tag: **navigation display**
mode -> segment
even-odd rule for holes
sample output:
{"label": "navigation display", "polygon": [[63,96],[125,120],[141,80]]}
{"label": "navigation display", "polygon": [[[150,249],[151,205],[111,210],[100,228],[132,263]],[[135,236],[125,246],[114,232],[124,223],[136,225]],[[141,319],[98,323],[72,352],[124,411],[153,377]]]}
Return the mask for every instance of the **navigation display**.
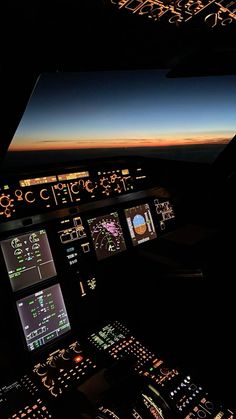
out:
{"label": "navigation display", "polygon": [[98,261],[99,260],[106,258],[112,255],[120,252],[127,249],[126,247],[121,225],[120,224],[119,217],[117,212],[114,212],[107,215],[101,216],[94,218],[88,220],[88,222]]}
{"label": "navigation display", "polygon": [[43,281],[57,275],[46,231],[43,229],[41,230],[9,238],[1,242],[1,246],[7,269],[8,274],[12,288],[14,292]]}
{"label": "navigation display", "polygon": [[23,329],[28,350],[32,351],[41,347],[67,332],[71,329],[61,289],[59,284],[57,284],[17,301],[17,307]]}
{"label": "navigation display", "polygon": [[135,246],[147,241],[153,239],[157,237],[152,217],[150,210],[149,204],[143,204],[131,208],[125,209],[125,214],[129,230],[133,245]]}

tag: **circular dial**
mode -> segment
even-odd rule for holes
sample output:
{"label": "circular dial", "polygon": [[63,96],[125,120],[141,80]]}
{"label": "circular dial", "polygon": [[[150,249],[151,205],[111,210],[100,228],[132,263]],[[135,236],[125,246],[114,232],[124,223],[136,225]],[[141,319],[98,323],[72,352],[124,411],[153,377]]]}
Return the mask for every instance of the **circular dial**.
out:
{"label": "circular dial", "polygon": [[90,193],[93,193],[94,189],[98,188],[97,187],[96,183],[93,183],[89,178],[85,183],[84,188],[85,186],[86,191]]}
{"label": "circular dial", "polygon": [[102,177],[100,180],[100,184],[102,187],[103,188],[102,193],[107,194],[105,195],[109,195],[112,190],[112,189],[109,178],[107,177]]}
{"label": "circular dial", "polygon": [[6,207],[10,206],[13,200],[9,197],[11,196],[9,195],[2,194],[0,197],[0,204],[1,206],[6,208]]}
{"label": "circular dial", "polygon": [[44,363],[41,363],[37,365],[35,369],[36,374],[40,376],[45,376],[48,372],[48,365]]}
{"label": "circular dial", "polygon": [[98,259],[101,259],[122,251],[126,249],[125,243],[122,230],[117,213],[112,213],[105,216],[95,218],[88,221],[89,223],[91,233],[94,244],[95,249]]}

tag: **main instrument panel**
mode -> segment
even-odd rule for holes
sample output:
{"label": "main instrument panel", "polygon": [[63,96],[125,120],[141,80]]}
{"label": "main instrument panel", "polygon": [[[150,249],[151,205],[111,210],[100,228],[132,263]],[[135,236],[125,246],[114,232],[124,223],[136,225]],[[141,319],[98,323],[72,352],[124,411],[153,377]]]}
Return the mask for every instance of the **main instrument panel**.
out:
{"label": "main instrument panel", "polygon": [[136,247],[156,239],[173,228],[176,222],[174,205],[169,193],[163,187],[155,188],[147,167],[139,162],[131,163],[124,161],[118,166],[110,163],[101,169],[80,167],[66,170],[58,169],[56,174],[44,173],[36,176],[16,175],[1,186],[2,194],[0,198],[0,235],[1,259],[3,263],[3,274],[15,294],[26,293],[28,288],[36,287],[51,280],[61,279],[69,273],[71,282],[76,281],[82,298],[96,291],[97,283],[96,275],[98,263],[113,256],[125,254]]}
{"label": "main instrument panel", "polygon": [[174,207],[170,194],[162,188],[155,188],[146,165],[135,162],[124,161],[118,165],[110,162],[101,169],[96,167],[90,168],[82,166],[64,169],[59,168],[53,172],[41,172],[34,176],[20,174],[12,176],[1,186],[2,194],[0,198],[1,217],[0,230],[0,260],[2,264],[3,283],[6,293],[13,302],[21,331],[21,338],[24,343],[24,349],[30,352],[34,352],[46,346],[72,330],[63,297],[63,288],[70,297],[75,294],[75,299],[86,300],[96,295],[106,271],[106,262],[114,257],[114,266],[118,267],[120,258],[128,258],[131,262],[130,255],[136,247],[155,240],[174,226],[176,221]]}
{"label": "main instrument panel", "polygon": [[[0,415],[3,419],[32,418],[47,418],[58,419],[68,416],[68,407],[72,402],[78,418],[145,418],[172,419],[209,418],[234,419],[233,412],[214,402],[202,387],[176,368],[169,367],[156,353],[137,338],[126,325],[117,321],[96,326],[101,320],[98,315],[99,294],[105,290],[100,285],[106,278],[114,286],[115,271],[127,260],[138,270],[135,253],[137,247],[153,244],[161,236],[175,227],[176,217],[174,201],[171,196],[162,186],[156,188],[146,169],[138,164],[129,165],[110,166],[100,170],[82,167],[32,176],[15,176],[1,185],[0,209],[0,257],[2,264],[2,276],[1,291],[4,296],[1,310],[8,313],[7,325],[9,334],[9,354],[17,348],[21,365],[12,382],[8,376],[0,386]],[[89,330],[82,331],[82,325],[88,320],[90,324]],[[109,267],[113,268],[113,278],[110,277]]]}

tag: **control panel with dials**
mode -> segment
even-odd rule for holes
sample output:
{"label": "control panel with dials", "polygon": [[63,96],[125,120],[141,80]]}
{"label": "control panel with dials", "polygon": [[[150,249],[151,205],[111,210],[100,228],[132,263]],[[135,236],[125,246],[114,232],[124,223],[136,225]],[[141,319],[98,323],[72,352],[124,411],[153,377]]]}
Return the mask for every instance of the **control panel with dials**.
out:
{"label": "control panel with dials", "polygon": [[81,340],[72,340],[64,345],[60,344],[52,351],[42,355],[26,373],[15,381],[0,387],[0,414],[3,419],[30,418],[59,419],[64,417],[70,411],[73,418],[111,418],[122,419],[126,418],[163,419],[235,419],[234,412],[216,401],[212,395],[193,377],[175,366],[169,364],[152,349],[137,337],[123,322],[117,321],[105,323]]}
{"label": "control panel with dials", "polygon": [[148,176],[147,171],[144,167],[137,165],[130,167],[121,165],[121,167],[113,166],[109,169],[103,170],[102,168],[85,170],[76,168],[70,170],[64,173],[62,169],[56,173],[51,174],[21,175],[6,180],[0,184],[0,222],[50,211],[94,201],[118,196],[140,190],[147,187]]}

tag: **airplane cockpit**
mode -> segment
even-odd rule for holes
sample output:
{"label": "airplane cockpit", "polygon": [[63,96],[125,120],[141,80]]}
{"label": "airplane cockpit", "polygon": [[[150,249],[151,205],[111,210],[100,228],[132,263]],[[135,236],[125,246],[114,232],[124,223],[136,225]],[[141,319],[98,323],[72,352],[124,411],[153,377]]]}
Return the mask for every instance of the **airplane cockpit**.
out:
{"label": "airplane cockpit", "polygon": [[[110,15],[109,28],[122,20],[124,33],[112,39],[116,45],[108,65],[93,68],[90,60],[88,68],[72,65],[69,52],[62,51],[63,59],[71,68],[45,68],[45,63],[50,61],[50,43],[41,68],[33,53],[35,69],[13,81],[6,108],[9,113],[11,99],[15,96],[14,118],[9,126],[9,117],[3,123],[6,139],[3,146],[0,170],[0,233],[1,293],[0,316],[1,338],[0,361],[0,418],[5,419],[96,419],[114,418],[119,419],[234,419],[236,412],[234,377],[236,373],[234,347],[234,284],[235,272],[234,239],[236,226],[234,221],[236,76],[227,65],[225,73],[217,71],[200,74],[189,65],[185,69],[190,75],[182,74],[184,60],[173,66],[159,45],[160,61],[145,65],[131,65],[134,54],[125,34],[139,34],[136,25],[144,29],[140,49],[157,26],[157,35],[171,25],[172,30],[185,34],[189,24],[198,25],[198,21],[207,25],[204,34],[219,36],[219,27],[230,35],[236,19],[235,9],[230,2],[148,1],[111,1],[96,2],[94,15],[88,5],[81,6],[95,25],[98,17],[105,23]],[[33,23],[38,25],[43,11],[39,8],[30,15]],[[158,40],[153,41],[141,55],[142,63],[150,57],[150,49]],[[106,61],[107,44],[94,55]],[[60,4],[61,10],[56,15],[60,22],[67,5]],[[56,28],[51,13],[45,23],[47,32],[50,23]],[[81,33],[89,28],[80,16]],[[128,66],[118,66],[118,60],[127,60]],[[67,21],[70,36],[73,31]],[[85,44],[81,54],[85,59]]]}

